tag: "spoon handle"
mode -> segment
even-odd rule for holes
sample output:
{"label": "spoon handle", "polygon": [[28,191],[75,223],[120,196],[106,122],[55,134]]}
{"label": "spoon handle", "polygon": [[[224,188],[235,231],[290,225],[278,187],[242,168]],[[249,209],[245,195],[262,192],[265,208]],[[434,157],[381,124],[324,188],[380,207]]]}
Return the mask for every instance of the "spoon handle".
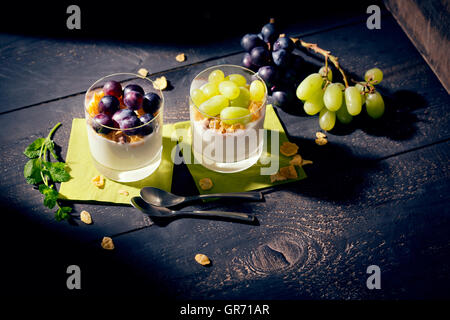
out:
{"label": "spoon handle", "polygon": [[214,217],[221,217],[235,219],[245,221],[252,222],[255,220],[255,216],[251,214],[234,212],[214,211],[178,211],[177,214],[189,215],[193,216]]}
{"label": "spoon handle", "polygon": [[255,200],[262,200],[264,195],[260,192],[235,192],[233,193],[224,193],[206,194],[195,196],[193,196],[197,199],[216,198],[229,198],[234,199]]}

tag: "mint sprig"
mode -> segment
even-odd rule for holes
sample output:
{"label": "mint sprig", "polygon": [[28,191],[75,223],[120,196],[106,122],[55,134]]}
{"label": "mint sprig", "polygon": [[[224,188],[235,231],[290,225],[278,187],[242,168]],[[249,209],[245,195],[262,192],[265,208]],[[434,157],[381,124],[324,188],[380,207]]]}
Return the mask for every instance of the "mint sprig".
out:
{"label": "mint sprig", "polygon": [[[70,174],[67,172],[65,163],[59,161],[55,151],[55,145],[52,136],[61,123],[57,123],[50,132],[46,138],[41,137],[32,142],[25,150],[24,153],[30,160],[25,164],[24,171],[24,176],[27,182],[37,186],[39,190],[44,196],[43,204],[50,209],[53,209],[56,205],[55,219],[59,221],[70,218],[71,207],[61,207],[58,201],[58,192],[53,184],[70,180]],[[55,162],[48,161],[47,156],[48,152],[57,161]]]}

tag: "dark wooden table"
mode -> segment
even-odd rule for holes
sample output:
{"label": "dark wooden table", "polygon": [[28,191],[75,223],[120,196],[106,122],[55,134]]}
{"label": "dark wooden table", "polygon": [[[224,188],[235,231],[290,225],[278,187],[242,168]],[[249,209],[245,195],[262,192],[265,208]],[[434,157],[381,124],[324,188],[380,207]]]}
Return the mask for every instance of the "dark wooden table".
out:
{"label": "dark wooden table", "polygon": [[[31,294],[76,295],[100,294],[141,295],[173,299],[379,299],[448,298],[450,259],[449,179],[450,131],[449,95],[390,14],[383,9],[381,30],[367,30],[365,12],[336,16],[334,20],[294,21],[286,26],[286,33],[320,45],[339,57],[342,65],[352,76],[361,78],[366,69],[376,66],[384,70],[384,80],[380,86],[387,99],[387,112],[383,119],[373,122],[361,119],[346,127],[339,127],[328,134],[329,145],[319,147],[314,143],[315,133],[319,130],[317,117],[310,117],[294,108],[277,112],[291,139],[298,144],[303,158],[314,160],[314,165],[305,167],[308,179],[285,185],[265,195],[265,202],[194,204],[194,208],[209,208],[255,213],[260,224],[252,225],[213,220],[179,219],[164,225],[151,224],[142,214],[128,206],[73,203],[74,219],[70,222],[55,222],[52,211],[43,207],[41,194],[25,182],[22,169],[27,160],[22,153],[25,147],[39,136],[45,136],[57,121],[63,124],[54,137],[65,158],[72,118],[83,117],[83,94],[92,82],[104,75],[116,72],[136,72],[142,67],[149,70],[151,79],[164,74],[172,86],[164,92],[166,99],[164,122],[171,123],[189,119],[187,100],[189,83],[197,73],[206,67],[224,63],[240,64],[243,53],[239,45],[240,35],[207,43],[130,42],[58,38],[7,33],[0,34],[0,143],[1,147],[0,184],[2,275],[1,293],[11,295]],[[183,194],[195,194],[195,187],[185,165],[178,165],[174,170],[172,191]],[[68,290],[66,267],[73,264],[80,266],[82,273],[82,290]],[[377,264],[381,271],[381,290],[368,290],[366,268]],[[103,235],[112,237],[117,248],[112,252],[103,250],[99,245]],[[206,268],[196,263],[194,257],[199,251],[211,257],[212,265]],[[82,210],[90,211],[94,225],[85,225],[77,218]],[[319,66],[323,60],[316,56],[305,56],[309,67]],[[183,51],[188,59],[182,63],[176,61],[175,56]],[[241,34],[257,31],[260,26],[255,24],[254,30],[242,30]]]}

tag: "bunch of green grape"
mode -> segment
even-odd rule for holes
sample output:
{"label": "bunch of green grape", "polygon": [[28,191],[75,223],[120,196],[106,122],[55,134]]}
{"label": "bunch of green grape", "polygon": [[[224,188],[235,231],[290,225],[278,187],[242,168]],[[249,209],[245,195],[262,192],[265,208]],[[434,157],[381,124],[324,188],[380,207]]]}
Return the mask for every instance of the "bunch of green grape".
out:
{"label": "bunch of green grape", "polygon": [[353,86],[349,86],[345,87],[341,82],[332,83],[332,70],[328,67],[323,66],[318,73],[311,74],[302,81],[297,88],[296,93],[297,97],[304,102],[304,110],[309,115],[314,115],[319,113],[319,125],[323,130],[328,131],[334,128],[337,118],[339,122],[346,124],[350,123],[354,117],[360,114],[365,103],[367,113],[371,118],[378,119],[384,114],[385,107],[383,98],[375,89],[374,85],[379,84],[383,78],[383,74],[381,70],[376,67],[365,72],[365,81],[357,83]]}

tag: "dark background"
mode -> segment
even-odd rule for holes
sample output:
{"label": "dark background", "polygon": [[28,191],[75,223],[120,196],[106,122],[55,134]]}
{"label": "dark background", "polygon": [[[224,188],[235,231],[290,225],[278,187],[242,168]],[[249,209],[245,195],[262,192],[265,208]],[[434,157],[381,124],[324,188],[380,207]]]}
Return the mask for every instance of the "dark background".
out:
{"label": "dark background", "polygon": [[[261,25],[268,22],[270,18],[275,18],[281,30],[285,30],[292,24],[320,19],[326,23],[326,17],[349,16],[356,13],[363,15],[370,4],[382,5],[381,1],[331,1],[327,0],[317,1],[238,1],[234,0],[224,1],[107,1],[39,1],[24,4],[17,1],[10,1],[2,6],[2,12],[8,19],[0,19],[0,31],[12,33],[58,37],[105,39],[127,41],[190,43],[209,43],[211,39],[218,40],[250,33],[259,33]],[[66,21],[69,16],[65,11],[70,4],[77,4],[81,10],[81,30],[67,30]]]}

